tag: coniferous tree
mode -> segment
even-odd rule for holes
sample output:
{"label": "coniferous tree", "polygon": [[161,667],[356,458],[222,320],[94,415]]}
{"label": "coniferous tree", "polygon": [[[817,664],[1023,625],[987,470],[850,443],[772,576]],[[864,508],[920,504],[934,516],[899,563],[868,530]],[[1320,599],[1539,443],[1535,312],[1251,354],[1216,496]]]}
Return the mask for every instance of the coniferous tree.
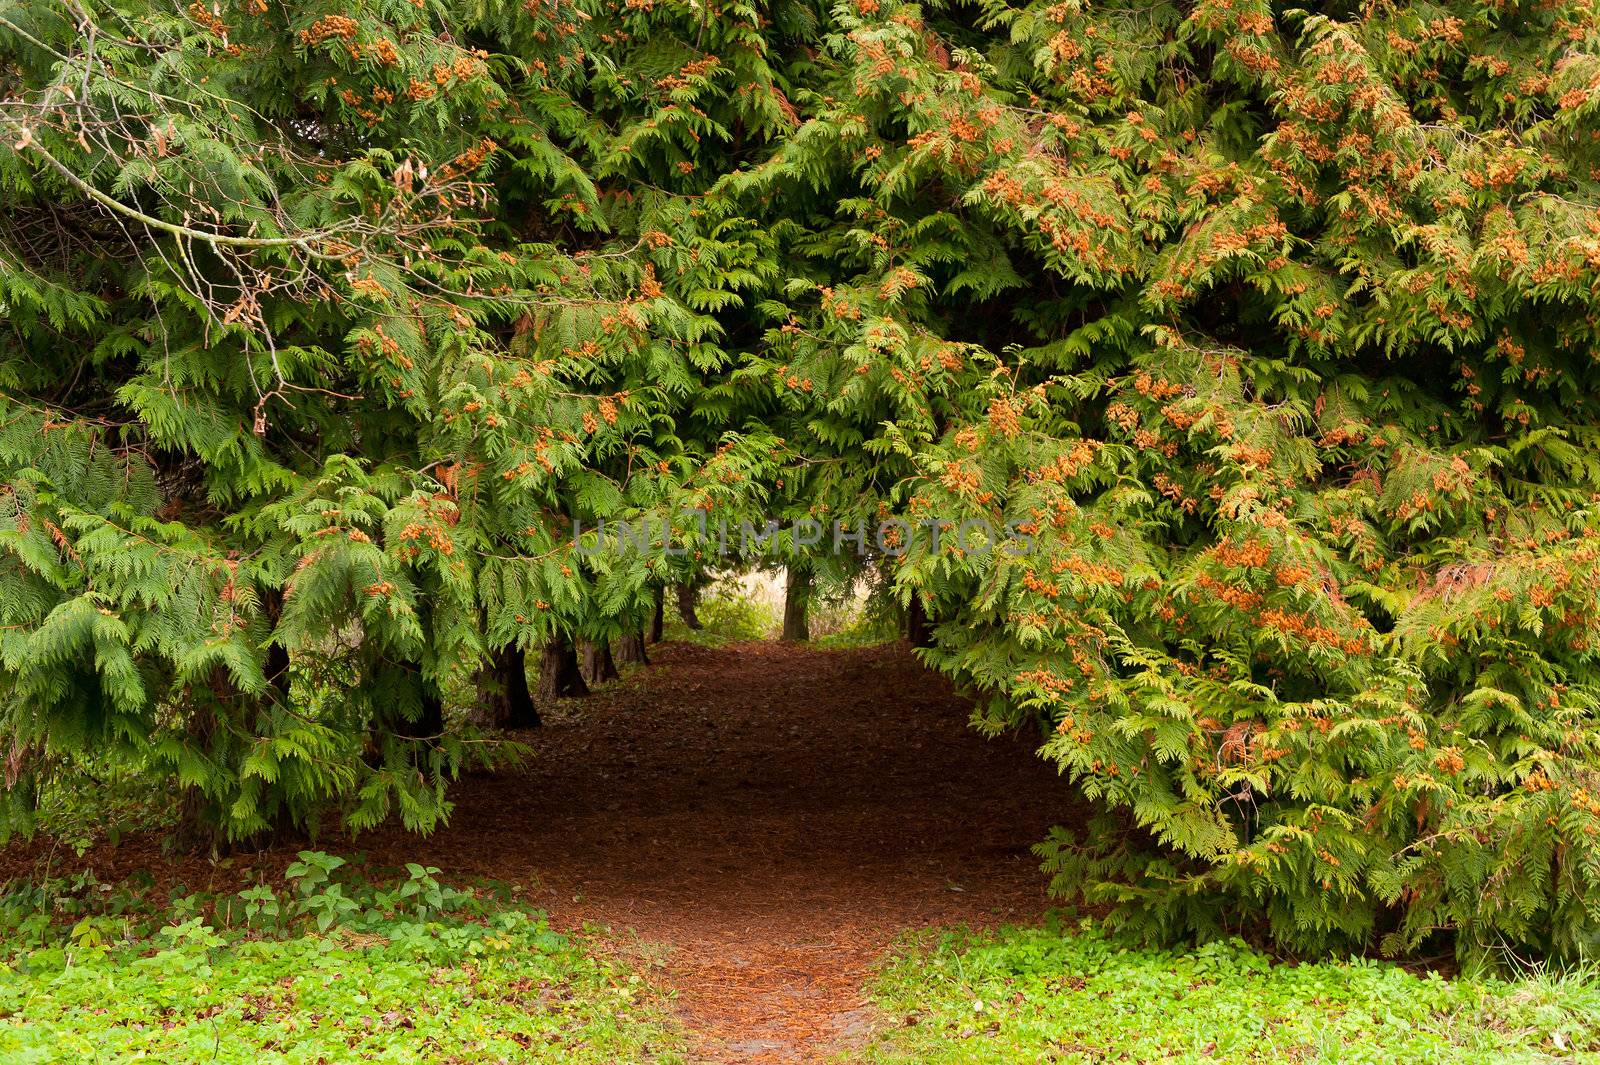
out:
{"label": "coniferous tree", "polygon": [[[827,588],[882,559],[906,608],[936,620],[924,657],[977,693],[982,728],[1039,727],[1046,758],[1129,831],[1059,832],[1043,849],[1060,885],[1158,933],[1215,934],[1258,919],[1291,948],[1410,947],[1449,933],[1465,957],[1506,946],[1580,956],[1600,937],[1600,688],[1594,683],[1599,567],[1600,26],[1587,2],[1282,5],[1246,0],[1113,7],[1059,2],[736,4],[594,0],[167,5],[49,0],[0,12],[0,732],[8,748],[5,827],[27,828],[38,790],[98,760],[177,782],[193,820],[231,838],[336,816],[359,828],[396,813],[420,830],[445,817],[478,695],[512,692],[516,660],[557,648],[555,677],[577,672],[572,641],[633,634],[667,585],[692,588],[723,561],[697,520],[816,521],[828,540],[777,545]],[[606,543],[599,520],[673,523],[674,535]],[[835,525],[885,542],[835,544]]]}

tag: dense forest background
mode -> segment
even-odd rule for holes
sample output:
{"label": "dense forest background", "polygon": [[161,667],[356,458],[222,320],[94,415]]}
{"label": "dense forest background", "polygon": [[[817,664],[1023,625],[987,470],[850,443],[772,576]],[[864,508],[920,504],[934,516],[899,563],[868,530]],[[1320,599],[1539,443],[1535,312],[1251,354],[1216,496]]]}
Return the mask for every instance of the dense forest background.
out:
{"label": "dense forest background", "polygon": [[[0,9],[0,716],[7,828],[27,831],[40,793],[115,768],[178,783],[196,837],[243,840],[287,826],[404,824],[424,832],[449,814],[449,779],[495,751],[495,729],[537,719],[535,671],[559,687],[582,645],[640,650],[660,596],[767,558],[730,556],[704,524],[810,520],[865,535],[769,545],[806,588],[880,573],[886,596],[917,621],[925,660],[980,695],[979,727],[1038,729],[1046,756],[1106,814],[1090,832],[1062,831],[1043,848],[1059,885],[1152,932],[1205,934],[1254,922],[1294,949],[1449,942],[1466,958],[1502,948],[1578,957],[1600,949],[1600,617],[1600,21],[1590,0],[1285,5],[1241,0],[1137,4],[527,0],[36,1]],[[677,523],[675,541],[599,542],[599,520]],[[978,521],[989,540],[874,539],[891,518],[911,530]]]}

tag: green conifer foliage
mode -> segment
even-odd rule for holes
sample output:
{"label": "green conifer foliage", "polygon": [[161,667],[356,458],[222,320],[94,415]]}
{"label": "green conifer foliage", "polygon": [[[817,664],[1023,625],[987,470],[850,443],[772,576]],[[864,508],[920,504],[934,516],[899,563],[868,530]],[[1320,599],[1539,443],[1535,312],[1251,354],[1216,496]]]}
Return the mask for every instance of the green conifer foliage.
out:
{"label": "green conifer foliage", "polygon": [[[0,347],[0,589],[0,681],[9,751],[7,827],[26,828],[38,780],[110,757],[174,780],[204,828],[228,839],[335,815],[357,829],[393,815],[424,831],[449,812],[444,787],[468,753],[488,750],[447,704],[471,710],[480,669],[500,647],[532,648],[552,636],[636,631],[668,560],[661,548],[620,560],[576,550],[574,519],[676,513],[748,495],[745,464],[770,461],[760,433],[724,441],[728,402],[694,413],[727,364],[718,317],[765,270],[747,225],[702,226],[686,193],[650,181],[701,182],[683,148],[736,122],[755,137],[767,99],[734,92],[732,77],[642,81],[590,66],[601,36],[637,42],[644,67],[681,56],[704,20],[642,24],[637,16],[568,5],[458,9],[434,3],[147,5],[130,10],[63,2],[8,10],[2,21],[0,300],[12,326]],[[664,138],[661,114],[689,124]]]}
{"label": "green conifer foliage", "polygon": [[839,76],[812,119],[750,185],[835,181],[833,273],[788,332],[832,406],[861,412],[855,426],[910,467],[900,486],[912,522],[986,522],[998,541],[961,548],[920,537],[897,574],[902,591],[927,597],[943,622],[931,661],[986,694],[978,725],[997,730],[1032,721],[1049,730],[1043,753],[1117,818],[1083,835],[1062,831],[1043,849],[1061,884],[1154,931],[1212,934],[1265,923],[1296,950],[1376,943],[1403,951],[1446,929],[1468,957],[1509,945],[1572,955],[1593,951],[1600,924],[1594,637],[1596,590],[1596,231],[1595,15],[1590,5],[1378,5],[1344,18],[1253,3],[1112,8],[1072,3],[943,8],[865,0],[836,8]]}
{"label": "green conifer foliage", "polygon": [[[1413,947],[1446,935],[1470,958],[1501,948],[1591,955],[1600,936],[1600,732],[1596,731],[1600,500],[1600,25],[1592,2],[1272,5],[1266,1],[708,4],[704,0],[222,1],[213,6],[42,0],[0,15],[0,732],[7,746],[8,825],[25,828],[34,783],[89,756],[122,759],[179,782],[226,835],[336,815],[359,827],[395,813],[424,829],[448,812],[444,785],[475,739],[459,711],[497,651],[636,632],[657,586],[695,579],[719,550],[685,515],[904,528],[867,552],[939,623],[927,659],[979,693],[981,728],[1039,727],[1045,755],[1106,812],[1106,825],[1043,846],[1060,884],[1155,932],[1208,934],[1263,925],[1291,948]],[[599,520],[675,521],[673,543],[600,544]],[[860,566],[814,549],[822,573]]]}

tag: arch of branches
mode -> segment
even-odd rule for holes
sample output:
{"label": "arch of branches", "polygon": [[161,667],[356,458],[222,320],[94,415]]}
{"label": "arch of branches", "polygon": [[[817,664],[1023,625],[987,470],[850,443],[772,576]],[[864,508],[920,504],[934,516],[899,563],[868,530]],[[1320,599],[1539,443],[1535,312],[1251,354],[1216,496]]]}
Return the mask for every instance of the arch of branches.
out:
{"label": "arch of branches", "polygon": [[722,567],[786,564],[798,591],[870,570],[917,629],[925,659],[976,693],[983,728],[1037,728],[1042,753],[1105,812],[1105,830],[1057,833],[1046,848],[1057,883],[1160,933],[1205,934],[1255,922],[1295,949],[1451,942],[1466,957],[1500,946],[1580,957],[1600,938],[1600,758],[1595,651],[1600,630],[1600,27],[1587,1],[1351,3],[816,0],[217,0],[44,0],[0,10],[0,718],[6,830],[27,831],[41,794],[111,765],[173,782],[207,830],[236,840],[284,823],[437,824],[452,775],[582,673],[574,649],[638,658],[660,599]]}

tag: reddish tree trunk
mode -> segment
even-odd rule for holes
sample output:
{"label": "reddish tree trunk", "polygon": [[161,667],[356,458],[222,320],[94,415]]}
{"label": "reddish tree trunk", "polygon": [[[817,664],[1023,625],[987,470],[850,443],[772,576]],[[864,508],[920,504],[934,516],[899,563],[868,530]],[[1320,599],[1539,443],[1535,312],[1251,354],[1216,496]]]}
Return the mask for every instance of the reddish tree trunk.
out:
{"label": "reddish tree trunk", "polygon": [[495,690],[490,696],[487,718],[490,724],[503,729],[522,729],[540,727],[542,722],[528,684],[525,656],[522,651],[514,646],[507,646],[495,652],[486,671]]}
{"label": "reddish tree trunk", "polygon": [[692,630],[699,630],[703,627],[696,614],[696,602],[698,595],[698,588],[691,583],[678,584],[676,589],[678,610],[681,617],[687,627]]}
{"label": "reddish tree trunk", "polygon": [[649,641],[653,643],[659,642],[663,639],[665,592],[664,587],[657,585],[653,591],[653,612],[650,620],[648,636]]}
{"label": "reddish tree trunk", "polygon": [[589,693],[580,669],[577,654],[571,642],[564,637],[556,636],[546,643],[541,656],[540,677],[537,699],[541,703],[547,703],[558,698],[584,696]]}
{"label": "reddish tree trunk", "polygon": [[591,686],[597,686],[619,677],[608,640],[584,641],[582,647],[582,668],[584,680]]}
{"label": "reddish tree trunk", "polygon": [[645,635],[641,632],[622,636],[618,641],[616,651],[616,662],[620,665],[649,665],[649,659],[646,648]]}

